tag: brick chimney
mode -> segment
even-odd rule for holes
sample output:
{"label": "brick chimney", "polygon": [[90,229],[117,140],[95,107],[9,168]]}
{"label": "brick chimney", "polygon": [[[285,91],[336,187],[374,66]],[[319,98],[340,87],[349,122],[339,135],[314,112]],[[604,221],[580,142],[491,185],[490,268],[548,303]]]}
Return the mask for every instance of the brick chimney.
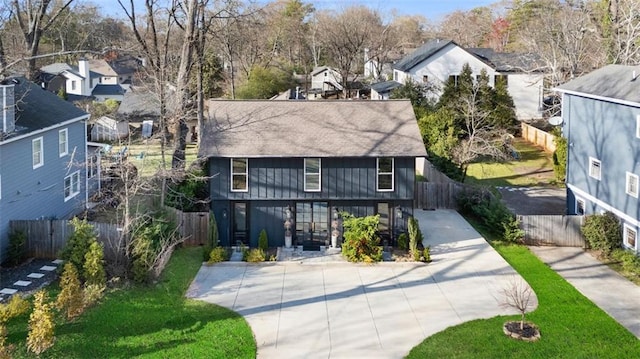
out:
{"label": "brick chimney", "polygon": [[15,85],[11,80],[8,80],[0,82],[0,99],[1,111],[2,111],[0,119],[1,125],[0,131],[5,134],[9,134],[15,130],[15,106],[14,89]]}

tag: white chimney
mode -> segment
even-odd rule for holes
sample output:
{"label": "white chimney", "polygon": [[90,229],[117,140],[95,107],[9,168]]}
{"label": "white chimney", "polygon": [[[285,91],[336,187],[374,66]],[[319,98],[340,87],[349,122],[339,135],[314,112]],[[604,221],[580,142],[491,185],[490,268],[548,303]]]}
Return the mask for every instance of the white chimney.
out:
{"label": "white chimney", "polygon": [[81,89],[81,95],[86,96],[91,96],[91,87],[90,70],[89,61],[83,58],[78,61],[79,74],[83,77]]}
{"label": "white chimney", "polygon": [[5,82],[0,82],[0,103],[2,106],[2,112],[0,120],[2,126],[1,131],[6,134],[13,132],[15,129],[15,107],[14,88],[14,84],[8,84]]}

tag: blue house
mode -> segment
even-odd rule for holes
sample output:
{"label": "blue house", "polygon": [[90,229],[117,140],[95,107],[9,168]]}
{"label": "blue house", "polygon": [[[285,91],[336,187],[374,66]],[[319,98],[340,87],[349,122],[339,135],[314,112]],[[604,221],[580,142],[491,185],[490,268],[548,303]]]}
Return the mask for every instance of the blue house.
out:
{"label": "blue house", "polygon": [[0,259],[5,261],[10,221],[46,218],[66,218],[83,210],[87,199],[87,187],[93,186],[97,172],[97,160],[86,157],[86,121],[89,115],[71,104],[23,78],[11,78],[0,83],[0,102],[2,106],[0,137]]}
{"label": "blue house", "polygon": [[240,242],[252,246],[257,246],[259,231],[266,229],[271,247],[284,245],[285,230],[284,223],[288,217],[293,221],[291,228],[293,242],[313,248],[326,245],[329,240],[333,216],[344,210],[356,216],[380,214],[379,230],[383,238],[392,241],[400,230],[405,229],[408,216],[412,215],[415,178],[415,157],[427,157],[411,104],[407,100],[374,101],[214,101],[209,102],[209,117],[203,125],[199,156],[208,159],[211,206],[217,220],[222,245],[234,245]]}
{"label": "blue house", "polygon": [[562,94],[563,135],[568,139],[567,183],[567,202],[568,214],[590,214],[610,211],[616,214],[623,224],[623,245],[628,248],[638,252],[637,235],[640,224],[639,180],[640,172],[640,78],[640,68],[632,66],[609,65],[571,81],[557,88]]}

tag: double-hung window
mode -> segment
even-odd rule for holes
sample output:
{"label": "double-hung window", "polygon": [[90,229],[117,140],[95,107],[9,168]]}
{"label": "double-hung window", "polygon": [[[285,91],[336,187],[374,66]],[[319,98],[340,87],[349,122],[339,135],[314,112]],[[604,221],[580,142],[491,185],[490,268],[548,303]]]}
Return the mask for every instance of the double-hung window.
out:
{"label": "double-hung window", "polygon": [[96,176],[98,171],[98,156],[96,155],[90,155],[88,159],[88,178],[92,178]]}
{"label": "double-hung window", "polygon": [[74,197],[80,193],[80,171],[77,171],[64,178],[64,198],[65,202]]}
{"label": "double-hung window", "polygon": [[304,190],[310,192],[317,192],[321,191],[321,158],[304,158]]}
{"label": "double-hung window", "polygon": [[626,246],[635,250],[636,249],[637,231],[636,229],[629,225],[625,223],[623,227],[624,227],[623,239],[624,241],[625,246]]}
{"label": "double-hung window", "polygon": [[231,161],[231,191],[236,192],[248,192],[248,158],[233,158]]}
{"label": "double-hung window", "polygon": [[68,131],[67,129],[63,129],[59,131],[59,155],[60,157],[64,156],[68,154]]}
{"label": "double-hung window", "polygon": [[389,192],[394,190],[394,158],[377,158],[377,190],[382,192],[383,191],[389,191]]}
{"label": "double-hung window", "polygon": [[32,164],[34,169],[43,166],[44,162],[43,145],[43,137],[38,137],[40,138],[33,139],[32,142]]}
{"label": "double-hung window", "polygon": [[639,186],[639,176],[635,174],[628,172],[626,172],[626,186],[625,186],[627,194],[633,197],[638,198]]}
{"label": "double-hung window", "polygon": [[601,178],[601,161],[592,157],[589,157],[589,176],[595,179],[600,180]]}

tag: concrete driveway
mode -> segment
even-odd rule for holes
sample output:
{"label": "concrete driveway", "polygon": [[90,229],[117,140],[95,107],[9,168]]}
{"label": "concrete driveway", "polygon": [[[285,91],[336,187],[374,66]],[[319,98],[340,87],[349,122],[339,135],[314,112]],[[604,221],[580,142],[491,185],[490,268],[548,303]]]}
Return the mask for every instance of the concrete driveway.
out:
{"label": "concrete driveway", "polygon": [[415,213],[425,237],[425,244],[432,246],[432,264],[402,263],[381,263],[373,265],[352,264],[343,262],[282,262],[255,264],[229,262],[201,268],[188,291],[187,296],[226,307],[244,316],[253,330],[258,347],[258,358],[401,358],[425,338],[450,326],[476,319],[516,313],[511,309],[501,306],[504,297],[500,292],[518,275],[456,211],[419,211]]}

